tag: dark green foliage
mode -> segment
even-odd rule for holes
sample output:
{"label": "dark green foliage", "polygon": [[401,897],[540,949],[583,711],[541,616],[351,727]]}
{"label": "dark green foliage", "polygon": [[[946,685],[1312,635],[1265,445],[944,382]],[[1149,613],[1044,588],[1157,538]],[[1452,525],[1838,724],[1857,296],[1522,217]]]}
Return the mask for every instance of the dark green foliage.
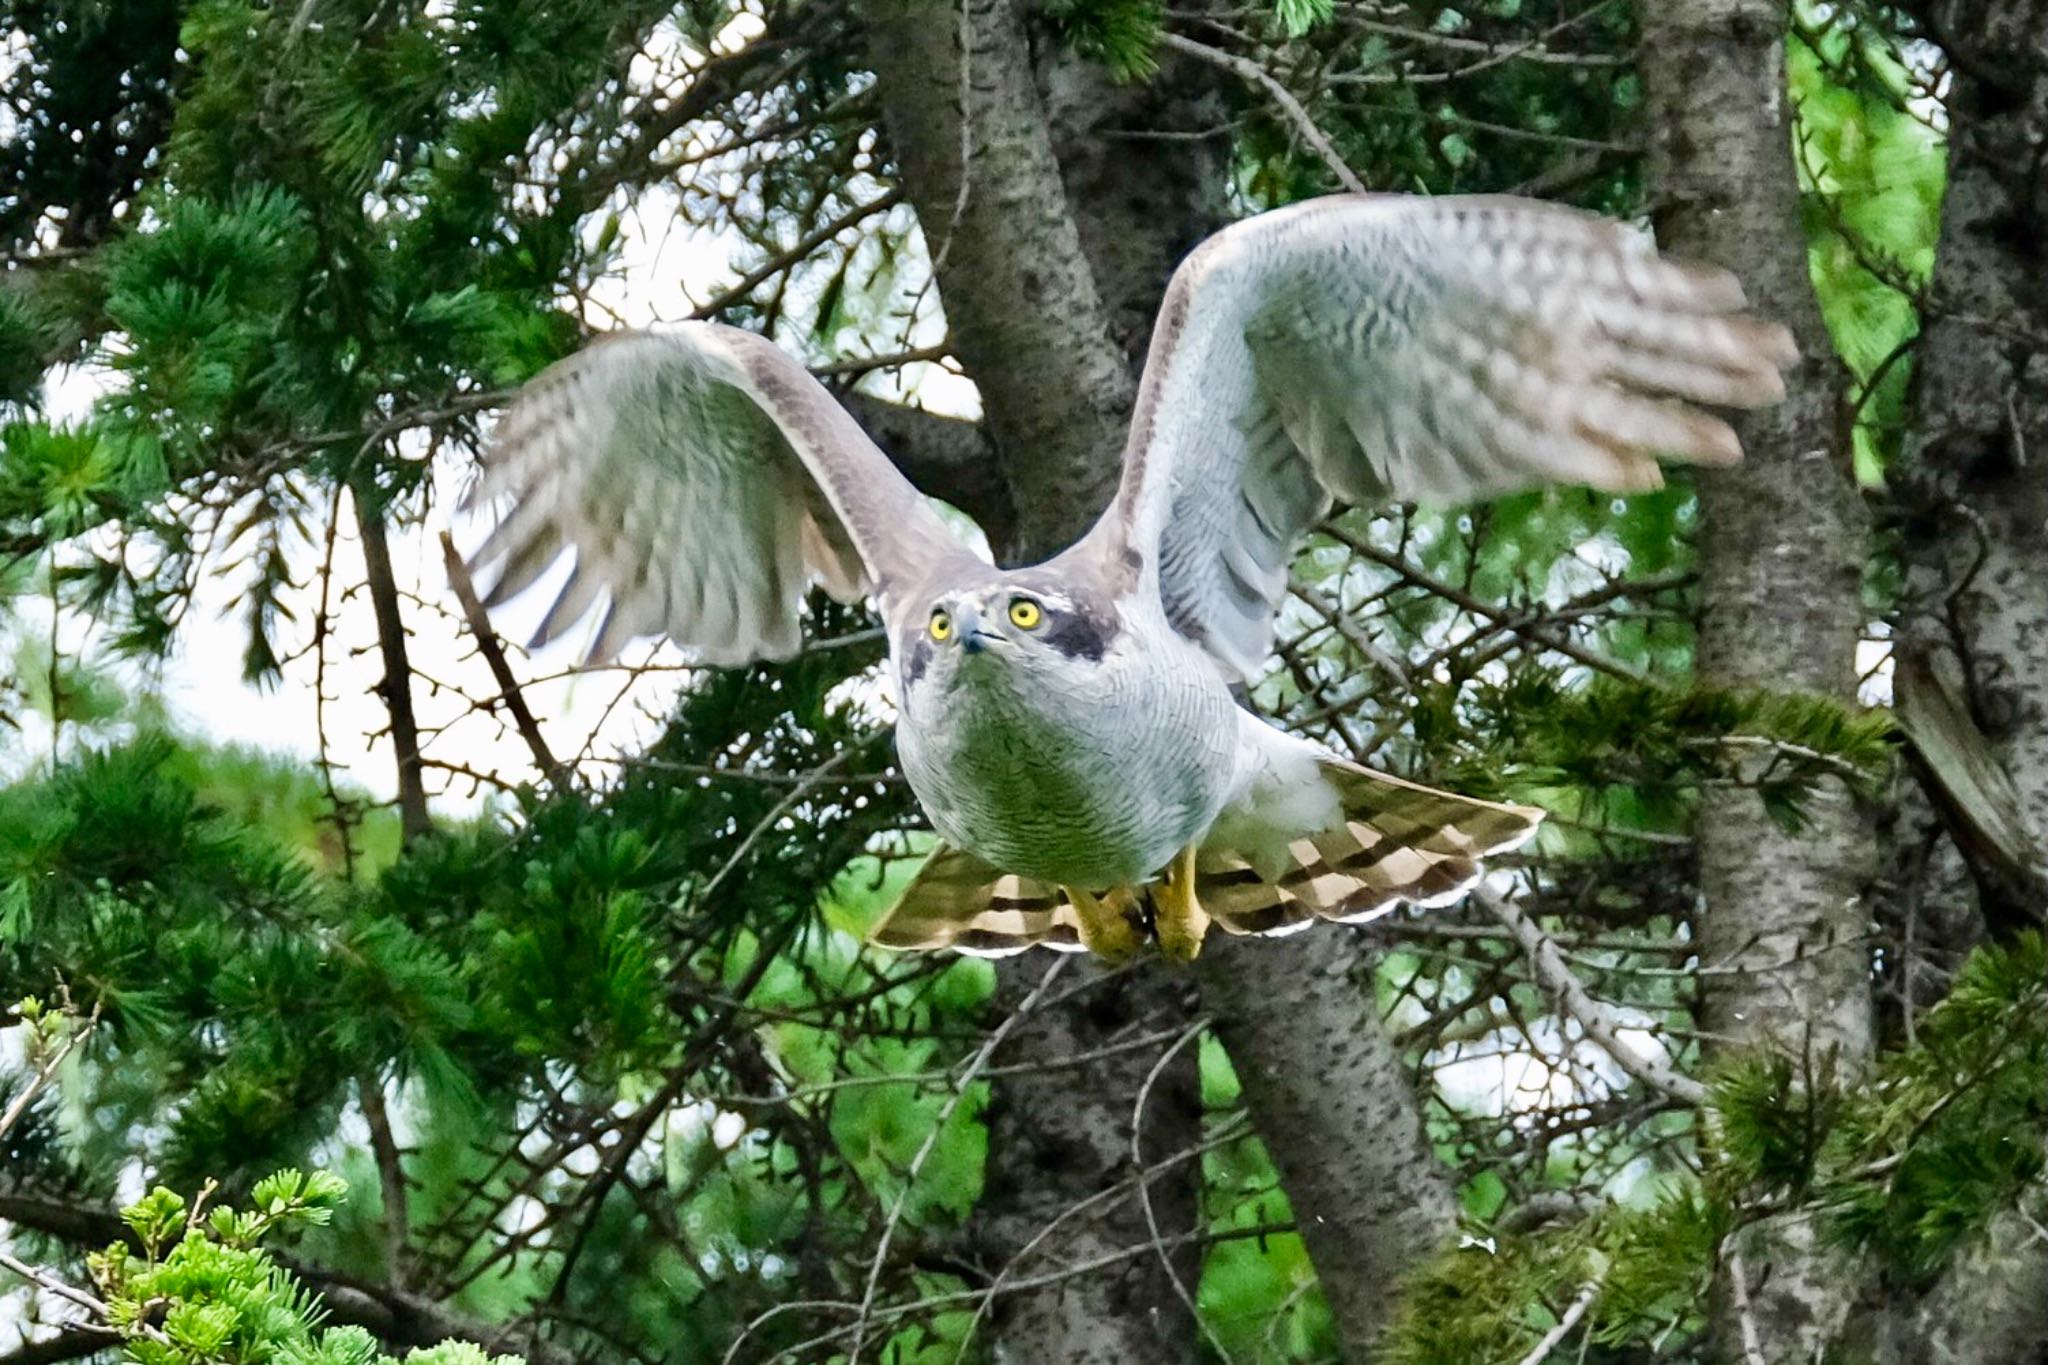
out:
{"label": "dark green foliage", "polygon": [[1906,1284],[1923,1284],[2043,1173],[2048,1111],[2048,961],[2040,934],[2028,932],[2007,947],[1986,947],[1973,956],[1958,974],[1949,996],[1920,1023],[1917,1044],[1886,1060],[1877,1079],[1845,1101],[1826,1153],[1828,1228],[1844,1245],[1879,1258],[1893,1276]]}
{"label": "dark green foliage", "polygon": [[37,401],[45,369],[58,349],[59,328],[46,305],[29,286],[11,287],[13,280],[0,282],[0,410],[28,405]]}
{"label": "dark green foliage", "polygon": [[1390,1351],[1403,1365],[1520,1358],[1586,1284],[1600,1286],[1586,1319],[1593,1340],[1611,1345],[1649,1345],[1696,1331],[1724,1240],[1743,1223],[1789,1201],[1818,1206],[1827,1235],[1844,1252],[1873,1258],[1905,1293],[1922,1286],[2042,1176],[2048,1116],[2048,964],[2039,934],[2027,934],[2012,946],[1980,948],[1958,975],[1951,996],[1923,1020],[1917,1043],[1886,1058],[1873,1080],[1852,1089],[1841,1086],[1830,1060],[1753,1056],[1724,1068],[1715,1083],[1704,1172],[1641,1204],[1612,1207],[1533,1236],[1475,1229],[1462,1246],[1426,1268],[1411,1287]]}
{"label": "dark green foliage", "polygon": [[1157,0],[1057,0],[1045,8],[1060,30],[1062,37],[1083,55],[1103,63],[1121,80],[1151,76],[1158,69],[1155,51],[1163,20]]}
{"label": "dark green foliage", "polygon": [[[1892,771],[1894,755],[1891,718],[1880,712],[1854,714],[1831,699],[1790,693],[1741,694],[1603,678],[1573,686],[1555,672],[1522,668],[1499,687],[1479,686],[1452,715],[1437,714],[1447,705],[1432,690],[1422,692],[1415,714],[1420,738],[1465,728],[1497,774],[1503,754],[1514,756],[1508,780],[1554,809],[1600,823],[1645,820],[1659,826],[1672,825],[1704,783],[1733,783],[1753,789],[1786,828],[1798,829],[1804,804],[1819,783],[1835,781],[1868,800],[1881,792]],[[1483,772],[1472,772],[1463,785],[1486,784]]]}
{"label": "dark green foliage", "polygon": [[8,78],[18,124],[0,146],[0,250],[30,240],[47,206],[66,210],[56,228],[59,245],[88,248],[102,241],[125,214],[170,126],[179,74],[176,52],[183,5],[176,0],[8,0],[0,5],[0,34],[24,34],[27,58]]}

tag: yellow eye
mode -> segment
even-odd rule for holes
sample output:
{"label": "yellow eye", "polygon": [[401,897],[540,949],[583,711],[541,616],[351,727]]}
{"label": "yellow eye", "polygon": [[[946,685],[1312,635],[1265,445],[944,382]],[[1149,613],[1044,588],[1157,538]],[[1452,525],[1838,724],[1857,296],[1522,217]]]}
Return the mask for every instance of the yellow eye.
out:
{"label": "yellow eye", "polygon": [[1011,601],[1008,611],[1010,621],[1020,629],[1029,630],[1035,629],[1042,623],[1043,614],[1039,605],[1028,598],[1016,598]]}
{"label": "yellow eye", "polygon": [[929,619],[928,632],[933,640],[943,642],[952,634],[952,624],[949,614],[942,610],[935,610]]}

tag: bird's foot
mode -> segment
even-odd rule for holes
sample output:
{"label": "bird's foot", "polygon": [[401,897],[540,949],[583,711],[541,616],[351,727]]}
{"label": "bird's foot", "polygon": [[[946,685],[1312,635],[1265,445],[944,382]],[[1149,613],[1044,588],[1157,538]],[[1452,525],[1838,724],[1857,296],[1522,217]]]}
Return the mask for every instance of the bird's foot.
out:
{"label": "bird's foot", "polygon": [[1198,957],[1212,918],[1198,900],[1195,888],[1196,849],[1191,844],[1175,856],[1164,880],[1153,890],[1154,932],[1163,955],[1184,964]]}
{"label": "bird's foot", "polygon": [[1127,886],[1114,888],[1102,896],[1072,887],[1063,888],[1079,919],[1081,944],[1092,954],[1112,963],[1123,963],[1135,957],[1145,944],[1136,892]]}

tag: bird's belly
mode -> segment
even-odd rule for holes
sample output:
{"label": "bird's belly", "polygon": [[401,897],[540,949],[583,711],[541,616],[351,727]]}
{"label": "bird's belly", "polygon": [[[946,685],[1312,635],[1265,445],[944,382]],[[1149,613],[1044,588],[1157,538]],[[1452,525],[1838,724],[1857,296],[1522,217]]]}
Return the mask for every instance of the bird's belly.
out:
{"label": "bird's belly", "polygon": [[940,836],[1004,871],[1040,880],[1098,890],[1145,879],[1161,870],[1181,847],[1198,838],[1214,822],[1235,771],[1235,708],[1220,683],[1201,687],[1182,679],[1147,699],[1113,690],[1045,712],[1000,694],[961,694],[935,724],[899,728],[899,748],[913,789]]}

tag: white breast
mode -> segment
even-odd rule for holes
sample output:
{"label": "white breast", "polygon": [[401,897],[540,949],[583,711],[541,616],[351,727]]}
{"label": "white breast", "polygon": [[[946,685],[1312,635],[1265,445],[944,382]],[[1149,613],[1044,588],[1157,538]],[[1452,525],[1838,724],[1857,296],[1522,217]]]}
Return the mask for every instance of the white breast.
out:
{"label": "white breast", "polygon": [[1235,705],[1213,667],[1172,647],[1145,653],[1127,632],[1103,659],[1065,673],[1029,673],[1000,658],[977,658],[944,688],[917,688],[898,726],[898,746],[910,782],[940,836],[1007,872],[1097,890],[1150,877],[1207,830],[1233,785],[1236,759]]}

